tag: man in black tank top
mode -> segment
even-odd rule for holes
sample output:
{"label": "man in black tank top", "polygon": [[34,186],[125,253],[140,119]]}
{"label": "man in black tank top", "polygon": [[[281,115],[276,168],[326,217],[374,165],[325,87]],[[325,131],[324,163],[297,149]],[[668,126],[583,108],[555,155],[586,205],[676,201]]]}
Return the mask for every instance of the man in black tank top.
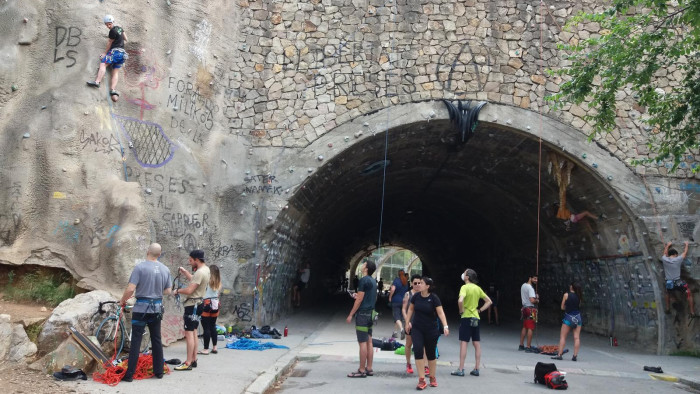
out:
{"label": "man in black tank top", "polygon": [[104,20],[105,26],[109,29],[108,42],[106,52],[100,55],[101,62],[96,79],[86,83],[92,87],[99,88],[101,82],[106,72],[107,65],[111,65],[110,97],[115,102],[118,100],[119,94],[116,90],[116,86],[118,81],[118,72],[124,63],[128,56],[124,48],[124,44],[128,39],[122,27],[114,25],[114,17],[110,15],[105,15]]}

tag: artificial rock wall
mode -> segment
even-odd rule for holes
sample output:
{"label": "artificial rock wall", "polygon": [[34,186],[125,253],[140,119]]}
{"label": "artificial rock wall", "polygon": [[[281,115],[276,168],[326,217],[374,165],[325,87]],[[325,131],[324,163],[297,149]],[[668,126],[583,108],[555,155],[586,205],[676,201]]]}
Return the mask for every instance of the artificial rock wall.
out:
{"label": "artificial rock wall", "polygon": [[[387,107],[443,99],[477,99],[541,114],[579,131],[583,141],[591,127],[582,120],[588,108],[575,106],[554,114],[542,101],[547,94],[559,91],[560,79],[546,77],[543,70],[565,64],[556,48],[557,41],[572,42],[601,32],[593,23],[571,33],[560,29],[571,15],[597,2],[548,2],[544,6],[511,0],[421,1],[392,0],[232,1],[142,1],[74,3],[9,0],[0,4],[0,159],[2,163],[0,199],[0,260],[6,264],[36,264],[66,268],[87,288],[104,288],[117,293],[125,284],[132,266],[144,256],[147,244],[156,241],[164,245],[163,262],[176,271],[192,248],[204,248],[209,262],[221,265],[224,276],[224,304],[233,318],[243,322],[276,317],[285,311],[290,287],[306,245],[299,235],[305,224],[288,200],[317,168],[358,141],[383,130],[382,122],[370,121],[309,152],[308,146],[343,125]],[[667,175],[667,163],[629,169],[648,186],[635,191],[628,213],[639,216],[648,229],[633,227],[634,251],[656,251],[664,233],[677,228],[692,235],[697,219],[693,194],[699,189],[691,172],[697,152],[692,152],[676,174]],[[106,82],[97,91],[84,86],[93,77],[108,34],[100,19],[109,12],[127,32],[129,59],[120,74],[118,103],[108,101]],[[630,158],[646,158],[646,131],[640,126],[644,111],[623,91],[618,131],[596,138],[597,145],[611,154],[606,160],[627,163]],[[673,86],[675,69],[667,69],[660,78],[660,88]],[[599,168],[579,152],[568,152],[585,166]],[[424,117],[426,122],[437,116],[433,110]]]}

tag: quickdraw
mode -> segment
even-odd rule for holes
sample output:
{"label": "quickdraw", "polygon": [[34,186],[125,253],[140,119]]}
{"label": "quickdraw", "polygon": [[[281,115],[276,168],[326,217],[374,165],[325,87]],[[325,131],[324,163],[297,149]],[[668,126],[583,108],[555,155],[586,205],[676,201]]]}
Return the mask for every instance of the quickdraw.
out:
{"label": "quickdraw", "polygon": [[[181,275],[181,273],[178,269],[178,273],[173,281],[172,291],[174,294],[174,290],[182,288],[180,281]],[[179,294],[175,294],[175,303],[178,310],[182,309],[181,299]]]}

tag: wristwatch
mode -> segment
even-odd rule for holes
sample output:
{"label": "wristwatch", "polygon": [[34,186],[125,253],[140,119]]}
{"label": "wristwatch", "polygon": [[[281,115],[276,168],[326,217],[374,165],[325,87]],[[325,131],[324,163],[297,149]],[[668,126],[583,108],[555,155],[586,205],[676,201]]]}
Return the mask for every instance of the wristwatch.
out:
{"label": "wristwatch", "polygon": [[446,325],[445,327],[444,325],[444,329],[448,329],[450,328]]}

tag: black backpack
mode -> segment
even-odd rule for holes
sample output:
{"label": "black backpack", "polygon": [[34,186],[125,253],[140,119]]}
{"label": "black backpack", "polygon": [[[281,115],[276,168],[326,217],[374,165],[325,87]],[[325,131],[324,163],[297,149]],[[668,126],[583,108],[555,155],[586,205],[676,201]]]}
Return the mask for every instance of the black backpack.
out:
{"label": "black backpack", "polygon": [[534,382],[544,385],[546,384],[545,379],[545,375],[553,371],[557,371],[557,366],[553,363],[546,363],[538,362],[535,367],[534,372]]}

